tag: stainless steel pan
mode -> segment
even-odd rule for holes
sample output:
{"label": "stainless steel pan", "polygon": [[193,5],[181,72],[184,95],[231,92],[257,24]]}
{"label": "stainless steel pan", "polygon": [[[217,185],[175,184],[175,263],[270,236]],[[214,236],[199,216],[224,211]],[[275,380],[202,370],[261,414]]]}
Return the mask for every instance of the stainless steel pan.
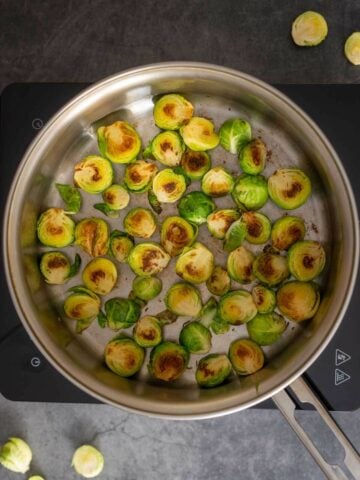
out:
{"label": "stainless steel pan", "polygon": [[[359,457],[300,376],[316,359],[332,338],[342,319],[350,299],[356,277],[359,253],[358,217],[350,185],[340,161],[327,139],[306,114],[285,96],[265,83],[242,73],[216,66],[194,63],[167,63],[138,68],[110,77],[89,88],[76,97],[51,119],[26,152],[12,186],[6,210],[4,226],[4,256],[7,279],[17,311],[32,339],[47,358],[60,372],[80,388],[104,402],[126,409],[150,415],[179,419],[212,417],[239,411],[272,397],[328,477],[333,478],[346,478],[338,466],[328,466],[294,418],[294,404],[283,388],[290,386],[300,400],[313,403],[346,449],[345,463],[356,479],[360,477]],[[74,162],[88,154],[97,152],[95,131],[98,125],[122,118],[135,124],[145,142],[156,133],[152,118],[152,96],[167,92],[182,92],[195,102],[197,114],[213,118],[217,127],[228,117],[241,116],[251,121],[255,134],[264,139],[272,153],[265,172],[267,177],[279,166],[297,165],[309,173],[314,185],[312,199],[297,212],[306,219],[308,227],[307,237],[321,240],[327,249],[327,270],[322,279],[322,303],[316,316],[309,324],[290,327],[284,338],[273,347],[266,347],[267,364],[261,371],[251,376],[239,379],[212,390],[199,390],[194,383],[192,370],[172,385],[161,385],[150,378],[145,370],[136,378],[122,379],[106,369],[102,360],[103,346],[114,332],[101,331],[95,324],[80,336],[75,334],[72,323],[61,317],[61,306],[65,293],[62,287],[48,288],[41,283],[36,268],[36,258],[41,250],[36,241],[35,227],[38,214],[47,207],[61,204],[54,187],[54,181],[71,182]],[[131,275],[130,269],[120,266],[120,283],[112,296],[127,296]],[[236,171],[236,158],[218,149],[212,155],[213,163],[225,164],[231,170]],[[229,336],[216,336],[213,351],[227,351]],[[98,214],[92,207],[93,201],[87,200],[78,218]],[[167,327],[166,338],[176,339],[179,331],[177,323]],[[263,210],[273,219],[280,215],[269,202]],[[169,267],[163,277],[164,284],[177,278]],[[230,336],[238,337],[245,334],[244,327],[236,327]],[[213,247],[219,262],[223,261],[221,249],[214,242]],[[131,206],[145,202],[143,195],[133,198]],[[120,221],[112,220],[112,227],[122,228]],[[210,242],[204,231],[200,235],[203,241]],[[165,209],[163,217],[172,212],[170,207]],[[79,278],[66,286],[79,283]]]}

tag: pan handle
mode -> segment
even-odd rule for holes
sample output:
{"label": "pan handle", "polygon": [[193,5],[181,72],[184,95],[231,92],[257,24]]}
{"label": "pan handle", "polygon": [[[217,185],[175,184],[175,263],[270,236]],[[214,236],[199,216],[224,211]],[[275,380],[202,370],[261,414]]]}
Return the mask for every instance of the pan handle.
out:
{"label": "pan handle", "polygon": [[[345,452],[344,463],[349,471],[356,480],[360,480],[360,457],[348,439],[320,401],[302,377],[296,380],[288,387],[302,403],[308,403],[312,405],[320,415],[323,420],[334,434],[342,446]],[[291,426],[302,442],[329,480],[348,480],[349,478],[344,471],[339,465],[332,465],[327,462],[320,453],[308,435],[296,419],[294,414],[295,410],[295,405],[288,393],[284,389],[272,397],[273,401]]]}

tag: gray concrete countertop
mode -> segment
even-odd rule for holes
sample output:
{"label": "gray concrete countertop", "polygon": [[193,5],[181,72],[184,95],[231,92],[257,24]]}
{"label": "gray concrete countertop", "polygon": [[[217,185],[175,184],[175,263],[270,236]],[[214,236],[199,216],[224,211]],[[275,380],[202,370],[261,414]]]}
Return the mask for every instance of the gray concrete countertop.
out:
{"label": "gray concrete countertop", "polygon": [[[24,1],[2,0],[0,4],[0,89],[12,82],[35,81],[92,82],[132,66],[167,60],[190,60],[210,62],[238,69],[274,83],[360,83],[360,68],[349,65],[343,54],[344,42],[349,34],[360,29],[360,5],[358,0],[335,1],[299,0],[214,0],[120,1],[90,0],[86,2],[60,1]],[[106,406],[14,403],[0,397],[0,444],[10,436],[20,436],[28,440],[34,451],[33,473],[43,474],[47,480],[69,480],[78,478],[70,468],[71,455],[78,444],[93,443],[104,452],[106,465],[101,478],[108,480],[167,479],[196,480],[241,479],[278,480],[323,479],[322,474],[278,411],[255,409],[213,420],[176,422],[145,418]],[[309,9],[318,10],[328,19],[329,37],[317,48],[298,48],[292,43],[289,32],[292,20],[297,14]],[[326,458],[335,461],[344,457],[336,442],[313,412],[299,412],[298,417],[326,452]],[[356,447],[360,449],[360,411],[349,413],[336,413],[336,418]],[[22,477],[0,468],[0,480],[11,480]]]}

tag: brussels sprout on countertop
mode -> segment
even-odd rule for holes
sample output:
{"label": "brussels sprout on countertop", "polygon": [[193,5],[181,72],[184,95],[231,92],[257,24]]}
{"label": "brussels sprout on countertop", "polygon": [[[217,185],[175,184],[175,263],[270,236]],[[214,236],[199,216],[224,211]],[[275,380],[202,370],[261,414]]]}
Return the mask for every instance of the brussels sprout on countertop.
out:
{"label": "brussels sprout on countertop", "polygon": [[257,256],[253,264],[253,273],[260,281],[266,285],[270,286],[274,286],[279,284],[289,276],[289,271],[286,257],[276,254],[269,252],[265,252]]}
{"label": "brussels sprout on countertop", "polygon": [[213,149],[219,144],[219,136],[216,134],[214,124],[209,120],[205,118],[199,117],[192,117],[185,125],[180,128],[180,133],[182,137],[184,142],[188,148],[194,151],[205,151]]}
{"label": "brussels sprout on countertop", "polygon": [[148,149],[151,153],[154,158],[164,165],[170,167],[174,167],[179,165],[185,148],[181,138],[177,132],[171,131],[163,131],[154,137]]}
{"label": "brussels sprout on countertop", "polygon": [[175,94],[166,94],[156,101],[153,112],[155,124],[160,128],[166,130],[176,130],[189,121],[193,114],[194,108],[192,104],[185,98],[181,95],[173,93]]}
{"label": "brussels sprout on countertop", "polygon": [[213,197],[219,197],[224,196],[231,192],[234,186],[234,180],[230,173],[224,168],[220,166],[218,166],[211,169],[206,173],[202,179],[201,184],[202,191],[206,194]]}
{"label": "brussels sprout on countertop", "polygon": [[225,322],[233,325],[237,325],[245,323],[251,320],[257,313],[256,306],[250,293],[244,290],[235,290],[224,295],[219,302],[218,313],[220,318]]}
{"label": "brussels sprout on countertop", "polygon": [[195,242],[191,247],[186,247],[183,252],[178,258],[175,269],[177,274],[186,281],[191,283],[198,284],[206,281],[210,276],[212,272],[214,264],[214,258],[213,254],[209,249],[199,242]]}
{"label": "brussels sprout on countertop", "polygon": [[152,376],[160,380],[167,381],[173,381],[180,377],[187,367],[189,359],[189,353],[184,347],[174,342],[167,341],[160,344],[152,350],[150,356],[149,371]]}
{"label": "brussels sprout on countertop", "polygon": [[241,148],[251,140],[252,133],[250,124],[246,121],[238,118],[234,119],[230,119],[224,122],[221,126],[219,132],[220,139],[220,143],[223,148],[229,152],[233,154],[237,154]]}
{"label": "brussels sprout on countertop", "polygon": [[347,39],[344,46],[344,52],[346,57],[348,61],[354,65],[360,65],[360,32],[353,32]]}
{"label": "brussels sprout on countertop", "polygon": [[254,139],[242,148],[239,155],[239,164],[244,173],[252,175],[256,175],[261,173],[265,169],[266,163],[267,152],[266,147],[264,143],[261,139]]}
{"label": "brussels sprout on countertop", "polygon": [[30,469],[30,465],[32,460],[32,452],[29,446],[25,441],[20,438],[16,437],[11,437],[1,446],[0,453],[0,464],[4,467],[13,472],[20,473],[26,473]]}
{"label": "brussels sprout on countertop", "polygon": [[232,223],[239,219],[240,215],[238,211],[234,209],[221,209],[213,212],[207,218],[207,226],[210,233],[216,238],[220,239],[224,239],[226,234]]}
{"label": "brussels sprout on countertop", "polygon": [[195,241],[197,234],[197,227],[191,224],[181,217],[175,216],[170,216],[165,219],[161,227],[161,238],[160,243],[168,254],[173,257],[181,254],[184,248],[190,245]]}
{"label": "brussels sprout on countertop", "polygon": [[121,335],[119,335],[111,340],[106,346],[104,353],[105,362],[109,369],[121,377],[130,377],[140,370],[144,361],[145,353],[144,349],[140,346],[131,338]]}
{"label": "brussels sprout on countertop", "polygon": [[152,300],[160,294],[162,290],[162,282],[160,278],[154,277],[135,277],[132,284],[132,291],[136,298],[146,301]]}
{"label": "brussels sprout on countertop", "polygon": [[143,276],[149,276],[158,274],[167,266],[170,260],[170,257],[160,245],[154,242],[145,242],[136,245],[131,251],[128,257],[128,262],[130,267],[136,275]]}
{"label": "brussels sprout on countertop", "polygon": [[109,243],[109,229],[108,225],[104,220],[94,217],[84,219],[77,224],[75,230],[75,244],[79,245],[85,252],[94,257],[103,256],[107,254]]}
{"label": "brussels sprout on countertop", "polygon": [[308,240],[300,241],[291,246],[288,253],[288,264],[290,272],[298,281],[310,281],[320,274],[324,268],[326,259],[325,251],[319,242]]}
{"label": "brussels sprout on countertop", "polygon": [[181,160],[180,165],[182,169],[186,176],[192,180],[201,180],[206,173],[211,167],[211,160],[209,154],[205,152],[198,151],[198,152],[187,149],[183,154]]}
{"label": "brussels sprout on countertop", "polygon": [[202,192],[195,191],[189,193],[180,200],[178,207],[179,212],[180,216],[184,218],[190,222],[195,224],[200,225],[206,222],[209,215],[215,210],[216,206],[212,199],[206,195]]}
{"label": "brussels sprout on countertop", "polygon": [[133,237],[124,232],[117,230],[111,231],[109,247],[109,252],[118,262],[122,263],[126,263],[130,252],[134,246]]}
{"label": "brussels sprout on countertop", "polygon": [[280,315],[274,312],[266,314],[262,314],[258,313],[251,321],[246,324],[247,331],[251,339],[259,345],[263,346],[272,344],[277,341],[285,330],[287,326],[285,319]]}
{"label": "brussels sprout on countertop", "polygon": [[228,292],[230,288],[231,282],[230,277],[226,269],[221,266],[216,265],[213,270],[210,276],[206,282],[206,285],[210,293],[214,295],[221,296]]}
{"label": "brussels sprout on countertop", "polygon": [[127,165],[125,171],[124,178],[124,182],[129,191],[136,193],[141,193],[148,190],[151,187],[152,181],[158,170],[157,166],[154,163],[143,160],[138,160],[133,163]]}
{"label": "brussels sprout on countertop", "polygon": [[169,310],[177,315],[184,316],[197,317],[200,312],[202,307],[202,303],[200,293],[197,288],[192,285],[188,283],[183,282],[179,282],[172,285],[169,289],[167,293],[165,298],[165,302],[166,306]]}
{"label": "brussels sprout on countertop", "polygon": [[268,199],[268,188],[266,179],[261,175],[250,175],[245,173],[236,178],[232,194],[233,199],[240,208],[246,210],[257,210],[264,206]]}
{"label": "brussels sprout on countertop", "polygon": [[79,212],[81,207],[82,201],[81,195],[78,189],[70,185],[56,183],[55,185],[61,197],[65,204],[66,208],[66,214],[75,214]]}
{"label": "brussels sprout on countertop", "polygon": [[199,363],[197,367],[196,374],[196,381],[200,387],[209,388],[214,387],[220,385],[230,376],[232,369],[232,365],[228,358],[225,354],[211,354],[202,358]]}
{"label": "brussels sprout on countertop", "polygon": [[209,329],[202,324],[196,321],[194,322],[190,322],[184,325],[180,333],[179,341],[190,353],[197,354],[201,354],[208,353],[211,348],[211,334]]}
{"label": "brussels sprout on countertop", "polygon": [[309,282],[291,281],[282,285],[278,290],[276,296],[277,302],[277,306],[282,314],[296,322],[300,322],[312,318],[317,312],[320,302],[320,296],[318,287],[315,283]]}
{"label": "brussels sprout on countertop", "polygon": [[255,258],[254,254],[249,250],[243,246],[239,246],[234,250],[229,253],[227,260],[227,270],[231,278],[237,282],[244,284],[250,283],[254,280],[254,276],[252,270],[253,263]]}
{"label": "brussels sprout on countertop", "polygon": [[114,175],[113,168],[110,162],[106,159],[95,155],[86,157],[74,166],[74,184],[89,194],[97,194],[102,192],[112,185]]}
{"label": "brussels sprout on countertop", "polygon": [[93,478],[97,476],[102,472],[104,465],[104,458],[101,452],[94,447],[90,445],[83,445],[75,450],[72,460],[72,465],[76,473],[86,478]]}
{"label": "brussels sprout on countertop", "polygon": [[291,33],[294,43],[299,46],[311,47],[320,44],[326,37],[328,33],[328,28],[326,20],[320,13],[313,11],[306,11],[298,16],[293,22]]}
{"label": "brussels sprout on countertop", "polygon": [[44,245],[49,247],[60,248],[68,246],[74,241],[75,223],[71,218],[67,216],[64,210],[60,208],[49,208],[41,214],[37,222],[37,235],[40,242]]}
{"label": "brussels sprout on countertop", "polygon": [[135,160],[141,149],[141,141],[139,136],[133,126],[131,126],[128,122],[122,121],[117,121],[110,125],[100,127],[97,131],[98,143],[99,149],[102,155],[113,163],[123,163],[125,164],[130,163]]}
{"label": "brussels sprout on countertop", "polygon": [[144,316],[137,321],[135,325],[133,333],[134,339],[138,345],[145,348],[154,347],[162,342],[162,337],[163,337],[161,324],[156,317],[148,316]]}
{"label": "brussels sprout on countertop", "polygon": [[77,274],[80,268],[81,262],[81,257],[76,253],[74,263],[71,265],[70,261],[67,255],[59,251],[52,251],[42,254],[40,261],[40,270],[46,282],[46,283],[60,285],[66,283],[71,278]]}
{"label": "brussels sprout on countertop", "polygon": [[239,375],[249,375],[254,373],[259,370],[263,367],[265,358],[262,349],[254,342],[252,340],[243,338],[244,339],[238,339],[232,342],[229,349],[229,358],[232,365],[235,371]]}
{"label": "brussels sprout on countertop", "polygon": [[271,240],[273,247],[279,250],[287,250],[296,242],[303,239],[305,235],[305,225],[303,220],[299,217],[287,215],[276,220],[272,227],[271,236]]}
{"label": "brussels sprout on countertop", "polygon": [[186,189],[186,181],[184,176],[175,172],[172,169],[168,168],[163,170],[162,170],[154,177],[153,181],[152,190],[159,202],[164,203],[173,203],[177,201],[182,196]]}
{"label": "brussels sprout on countertop", "polygon": [[95,258],[88,263],[84,269],[82,273],[82,279],[85,286],[90,290],[97,294],[102,295],[106,295],[112,291],[116,283],[118,275],[116,267],[112,261],[106,258]]}
{"label": "brussels sprout on countertop", "polygon": [[268,189],[269,195],[273,202],[281,208],[288,210],[292,210],[297,208],[304,204],[308,199],[311,193],[311,183],[309,178],[302,170],[293,168],[279,169],[272,174],[268,179]]}
{"label": "brussels sprout on countertop", "polygon": [[262,285],[256,285],[253,289],[251,293],[257,309],[260,314],[264,314],[271,313],[275,309],[276,303],[276,296],[275,291]]}
{"label": "brussels sprout on countertop", "polygon": [[124,228],[128,234],[135,237],[144,238],[150,238],[154,233],[156,229],[156,221],[153,213],[149,209],[140,207],[136,207],[129,211],[124,219]]}

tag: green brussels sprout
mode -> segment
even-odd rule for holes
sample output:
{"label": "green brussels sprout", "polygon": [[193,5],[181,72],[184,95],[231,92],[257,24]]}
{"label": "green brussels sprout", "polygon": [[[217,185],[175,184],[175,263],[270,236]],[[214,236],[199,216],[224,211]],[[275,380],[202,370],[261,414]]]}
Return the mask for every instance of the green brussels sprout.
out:
{"label": "green brussels sprout", "polygon": [[98,476],[102,472],[104,465],[104,458],[101,452],[94,447],[90,445],[83,445],[75,450],[72,460],[72,467],[75,469],[76,473],[86,478],[92,478]]}
{"label": "green brussels sprout", "polygon": [[145,242],[137,245],[132,249],[128,257],[128,262],[130,267],[137,276],[149,276],[158,274],[167,266],[170,260],[170,256],[166,253],[160,245],[154,242]]}
{"label": "green brussels sprout", "polygon": [[112,256],[120,263],[126,263],[131,250],[134,246],[133,238],[126,233],[122,232],[118,230],[115,230],[111,233],[110,238],[109,251]]}
{"label": "green brussels sprout", "polygon": [[206,248],[203,244],[196,242],[190,247],[186,247],[183,252],[179,257],[176,263],[176,268],[175,266],[176,273],[186,281],[191,283],[198,284],[206,281],[211,275],[214,264],[214,257],[211,251]]}
{"label": "green brussels sprout", "polygon": [[57,251],[50,251],[52,252],[47,252],[42,255],[40,261],[40,270],[47,284],[55,284],[60,285],[65,283],[71,278],[76,275],[79,270],[81,263],[81,257],[77,254],[75,255],[75,259],[73,264],[71,265],[69,258],[64,253]]}
{"label": "green brussels sprout", "polygon": [[168,309],[166,309],[156,314],[155,316],[160,323],[162,325],[166,325],[174,323],[178,318],[178,315],[172,312]]}
{"label": "green brussels sprout", "polygon": [[279,250],[287,250],[296,242],[304,239],[305,233],[305,225],[303,220],[299,217],[287,215],[276,220],[272,227],[271,236],[271,240],[273,247]]}
{"label": "green brussels sprout", "polygon": [[227,232],[231,224],[237,220],[240,216],[238,211],[234,209],[219,209],[210,214],[207,218],[207,226],[210,233],[216,238],[220,239],[224,239]]}
{"label": "green brussels sprout", "polygon": [[239,164],[244,173],[252,175],[256,175],[261,173],[265,169],[267,153],[266,146],[262,140],[258,139],[254,139],[251,141],[241,149],[239,156]]}
{"label": "green brussels sprout", "polygon": [[251,140],[252,133],[250,124],[246,121],[238,118],[236,119],[230,119],[224,122],[221,126],[219,131],[220,141],[221,146],[227,151],[233,154],[237,154],[241,148]]}
{"label": "green brussels sprout", "polygon": [[112,184],[114,175],[113,168],[110,162],[106,159],[96,155],[92,155],[85,158],[75,165],[74,170],[74,182],[75,186],[80,188],[90,194],[97,194],[102,192]]}
{"label": "green brussels sprout", "polygon": [[249,339],[244,338],[235,340],[231,344],[229,350],[229,358],[233,367],[235,371],[238,375],[249,375],[254,373],[262,368],[265,360],[264,355],[262,350],[256,343]]}
{"label": "green brussels sprout", "polygon": [[201,117],[192,117],[185,125],[180,128],[180,133],[186,146],[192,150],[197,151],[204,151],[214,149],[219,143],[219,136],[216,134],[214,124],[209,120],[205,118]]}
{"label": "green brussels sprout", "polygon": [[230,277],[226,269],[221,266],[217,265],[214,268],[210,276],[206,282],[206,285],[210,293],[214,295],[221,296],[228,292],[230,288],[231,282]]}
{"label": "green brussels sprout", "polygon": [[138,160],[133,163],[126,166],[125,171],[124,178],[124,182],[127,188],[131,191],[135,193],[141,193],[147,191],[151,186],[153,178],[158,170],[157,166],[153,163],[142,160]]}
{"label": "green brussels sprout", "polygon": [[172,169],[168,168],[160,171],[154,178],[152,188],[154,194],[159,202],[164,203],[174,203],[182,196],[186,189],[186,184],[185,177],[181,174],[175,173]]}
{"label": "green brussels sprout", "polygon": [[173,381],[180,377],[187,367],[189,359],[189,353],[184,347],[174,342],[167,341],[160,344],[152,350],[150,356],[149,371],[151,375],[160,380],[167,381]]}
{"label": "green brussels sprout", "polygon": [[214,320],[217,314],[218,303],[214,297],[210,297],[208,300],[201,309],[199,314],[196,319],[197,321],[203,325],[208,328],[211,327],[212,323]]}
{"label": "green brussels sprout", "polygon": [[251,320],[257,313],[256,306],[250,293],[244,290],[236,290],[228,293],[221,297],[219,304],[218,313],[220,317],[224,322],[236,325],[245,323]]}
{"label": "green brussels sprout", "polygon": [[311,183],[309,177],[304,172],[299,169],[290,168],[288,169],[280,169],[270,176],[268,180],[268,189],[269,195],[273,202],[281,208],[288,210],[292,210],[297,208],[304,204],[308,199],[311,193]]}
{"label": "green brussels sprout", "polygon": [[105,314],[107,321],[107,325],[110,329],[114,330],[118,330],[122,328],[126,329],[133,325],[140,317],[141,312],[141,308],[139,304],[136,300],[125,298],[121,298],[115,297],[105,302]]}
{"label": "green brussels sprout", "polygon": [[291,246],[288,253],[288,264],[290,272],[297,280],[304,281],[309,281],[313,279],[321,273],[325,265],[326,259],[325,251],[320,243],[316,241],[306,240],[308,241],[300,241]]}
{"label": "green brussels sprout", "polygon": [[144,349],[140,346],[131,338],[126,337],[122,335],[119,335],[114,338],[106,345],[104,353],[105,362],[109,369],[121,377],[128,377],[132,376],[140,370],[144,361],[145,353]]}
{"label": "green brussels sprout", "polygon": [[207,172],[202,179],[201,184],[202,191],[206,194],[213,197],[219,197],[224,196],[231,192],[234,186],[234,180],[230,173],[224,168],[220,166],[216,166]]}
{"label": "green brussels sprout", "polygon": [[211,160],[209,154],[205,152],[199,152],[193,151],[188,149],[183,153],[180,164],[182,169],[187,177],[193,180],[200,180],[211,167]]}
{"label": "green brussels sprout", "polygon": [[223,246],[225,251],[231,251],[240,246],[246,238],[247,232],[246,224],[240,219],[233,222],[230,226],[226,232]]}
{"label": "green brussels sprout", "polygon": [[190,353],[197,354],[201,354],[208,353],[211,348],[211,335],[210,330],[199,322],[190,322],[184,325],[180,333],[179,340],[180,344],[184,346]]}
{"label": "green brussels sprout", "polygon": [[242,174],[237,178],[232,192],[232,196],[235,202],[241,209],[248,210],[257,210],[264,206],[268,199],[268,188],[266,179],[261,175],[256,175]]}
{"label": "green brussels sprout", "polygon": [[147,238],[151,237],[154,233],[156,229],[156,222],[155,218],[153,214],[148,208],[137,207],[130,210],[127,214],[124,219],[124,228],[129,235],[136,237],[143,238]]}
{"label": "green brussels sprout", "polygon": [[192,285],[188,283],[182,282],[178,282],[171,286],[168,291],[165,298],[165,304],[168,309],[172,312],[180,316],[184,316],[197,317],[200,312],[202,307],[202,303],[200,293],[197,288]]}
{"label": "green brussels sprout", "polygon": [[247,331],[251,339],[259,345],[263,346],[270,345],[276,342],[281,336],[287,327],[287,323],[283,317],[274,312],[266,314],[262,314],[258,313],[251,321],[246,324]]}
{"label": "green brussels sprout", "polygon": [[151,152],[154,158],[164,165],[171,167],[179,166],[184,150],[184,145],[180,136],[177,132],[171,131],[165,131],[160,133],[152,140],[151,145]]}
{"label": "green brussels sprout", "polygon": [[167,253],[173,257],[181,254],[184,248],[192,244],[196,238],[198,229],[181,217],[175,216],[170,216],[165,219],[161,227],[160,242]]}
{"label": "green brussels sprout", "polygon": [[162,282],[160,278],[154,277],[135,277],[132,284],[132,290],[134,293],[136,298],[140,298],[141,300],[148,301],[153,299],[161,293],[162,289]]}
{"label": "green brussels sprout", "polygon": [[245,222],[247,233],[245,239],[252,244],[261,244],[265,243],[269,240],[271,232],[271,223],[267,216],[261,213],[257,212],[243,212],[241,217],[241,221]]}
{"label": "green brussels sprout", "polygon": [[37,235],[40,242],[44,245],[49,247],[60,248],[70,245],[74,240],[75,223],[71,218],[67,216],[64,210],[60,208],[49,208],[40,215],[37,224]]}
{"label": "green brussels sprout", "polygon": [[360,32],[353,32],[347,39],[344,46],[344,51],[345,55],[349,62],[353,64],[354,65],[360,65]]}
{"label": "green brussels sprout", "polygon": [[180,216],[184,218],[190,222],[198,225],[202,224],[206,222],[207,218],[216,208],[215,204],[212,199],[208,196],[201,192],[196,191],[188,194],[181,199],[179,203],[178,208]]}
{"label": "green brussels sprout", "polygon": [[243,246],[240,246],[228,254],[227,263],[227,270],[231,278],[237,282],[244,284],[251,283],[254,279],[252,271],[252,266],[255,258],[254,254]]}
{"label": "green brussels sprout", "polygon": [[117,280],[117,271],[116,267],[112,261],[106,258],[95,258],[89,262],[82,272],[82,279],[85,286],[90,290],[100,295],[106,295],[111,292],[115,285]]}
{"label": "green brussels sprout", "polygon": [[166,130],[176,130],[189,121],[193,114],[194,108],[190,102],[182,96],[178,94],[166,94],[156,101],[153,112],[155,124],[160,128]]}
{"label": "green brussels sprout", "polygon": [[322,42],[326,37],[328,33],[328,27],[325,18],[317,12],[313,11],[306,11],[298,16],[293,22],[291,33],[294,43],[299,46],[303,46],[307,47],[316,46]]}
{"label": "green brussels sprout", "polygon": [[137,321],[135,325],[133,333],[134,339],[138,345],[145,348],[154,347],[161,343],[163,335],[162,331],[162,327],[159,321],[156,317],[148,316],[144,316]]}
{"label": "green brussels sprout", "polygon": [[265,252],[257,256],[253,264],[253,272],[256,277],[263,283],[269,286],[274,286],[279,284],[289,276],[289,271],[287,263],[286,257],[281,256],[270,252]]}
{"label": "green brussels sprout", "polygon": [[78,189],[70,185],[56,183],[55,185],[60,195],[66,206],[66,214],[75,214],[79,212],[81,207],[82,200],[81,195]]}
{"label": "green brussels sprout", "polygon": [[44,477],[38,475],[34,475],[30,477],[29,476],[28,480],[45,480]]}
{"label": "green brussels sprout", "polygon": [[160,214],[162,213],[162,208],[161,204],[154,193],[152,188],[151,187],[148,191],[148,201],[152,209],[155,213]]}
{"label": "green brussels sprout", "polygon": [[284,284],[278,289],[276,297],[277,299],[277,306],[282,314],[294,321],[299,322],[312,318],[317,312],[320,302],[320,296],[317,285],[312,282],[291,281]]}
{"label": "green brussels sprout", "polygon": [[75,243],[81,247],[85,252],[94,257],[103,256],[107,254],[109,243],[109,229],[108,225],[104,220],[94,217],[84,219],[77,224],[75,230]]}
{"label": "green brussels sprout", "polygon": [[135,129],[127,122],[123,121],[117,121],[110,125],[101,127],[97,130],[98,144],[101,154],[106,158],[112,162],[125,164],[130,163],[135,160],[141,149],[141,140]]}
{"label": "green brussels sprout", "polygon": [[30,465],[32,460],[32,452],[29,446],[25,441],[20,438],[16,437],[10,437],[5,444],[3,444],[0,450],[0,464],[4,467],[13,472],[20,473],[26,473],[30,469]]}
{"label": "green brussels sprout", "polygon": [[82,320],[93,319],[99,314],[101,302],[99,297],[97,295],[85,288],[79,287],[74,289],[70,289],[70,291],[74,291],[66,299],[63,306],[65,314],[69,318],[77,321]]}
{"label": "green brussels sprout", "polygon": [[94,205],[94,209],[95,208],[111,218],[119,218],[119,210],[126,208],[130,200],[130,196],[127,190],[122,186],[117,184],[113,184],[101,193],[105,203],[98,203]]}
{"label": "green brussels sprout", "polygon": [[274,291],[262,285],[256,285],[252,290],[252,296],[257,309],[260,314],[266,314],[271,313],[275,309],[276,303],[276,296]]}
{"label": "green brussels sprout", "polygon": [[199,363],[197,367],[196,374],[196,381],[200,387],[209,388],[217,386],[225,382],[225,381],[230,375],[232,370],[232,366],[227,356],[223,354],[211,354],[202,358]]}

